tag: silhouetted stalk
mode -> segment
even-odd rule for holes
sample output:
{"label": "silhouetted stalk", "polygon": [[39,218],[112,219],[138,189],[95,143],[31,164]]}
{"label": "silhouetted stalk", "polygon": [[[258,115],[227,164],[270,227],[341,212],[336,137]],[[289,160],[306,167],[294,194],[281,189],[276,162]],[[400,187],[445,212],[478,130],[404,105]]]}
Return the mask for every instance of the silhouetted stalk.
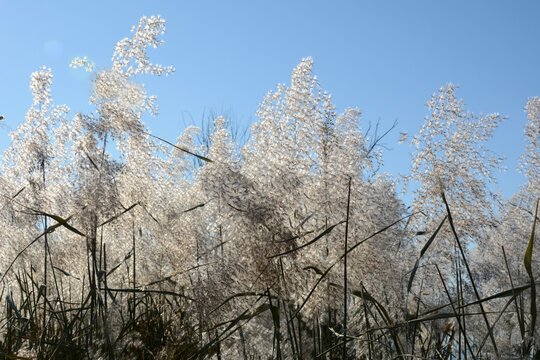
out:
{"label": "silhouetted stalk", "polygon": [[[370,330],[370,324],[368,314],[367,304],[362,291],[362,298],[364,314],[365,321],[366,327],[366,332],[365,332],[367,340],[368,348],[368,358],[371,359],[373,358],[373,354],[371,341]],[[414,351],[413,349],[413,353],[414,355]]]}
{"label": "silhouetted stalk", "polygon": [[239,337],[240,337],[242,347],[242,351],[244,359],[244,360],[248,360],[247,352],[246,350],[245,339],[243,331],[241,326],[238,326]]}
{"label": "silhouetted stalk", "polygon": [[293,353],[293,357],[296,357],[298,360],[300,357],[298,350],[298,344],[294,327],[294,322],[291,316],[291,312],[290,307],[284,302],[286,301],[282,299],[283,312],[285,316],[287,328],[288,333],[291,345],[291,348]]}
{"label": "silhouetted stalk", "polygon": [[[449,223],[455,239],[457,243],[465,266],[475,294],[477,301],[480,301],[481,298],[475,283],[462,246],[453,223],[453,220],[449,206],[443,191],[442,198],[444,203],[447,211]],[[482,303],[478,303],[481,310],[483,317],[485,323],[494,349],[497,357],[499,357],[499,354],[493,334]]]}
{"label": "silhouetted stalk", "polygon": [[[133,271],[132,275],[133,277],[133,289],[137,289],[136,282],[136,259],[135,230],[135,226],[133,222],[132,227],[132,241]],[[132,314],[131,318],[132,324],[132,342],[135,343],[136,318],[136,294],[134,291],[132,294]]]}
{"label": "silhouetted stalk", "polygon": [[[43,218],[45,231],[44,238],[44,272],[43,299],[44,297],[43,306],[43,312],[42,331],[44,337],[46,330],[46,321],[47,313],[46,309],[47,287],[47,265],[48,243],[48,235],[46,231],[48,227],[47,217],[45,215]],[[45,160],[44,155],[42,155],[41,164],[40,164],[42,172],[43,189],[45,187],[46,182],[45,165]],[[41,103],[39,108],[41,112]]]}
{"label": "silhouetted stalk", "polygon": [[89,343],[93,344],[93,336],[97,329],[98,304],[97,299],[97,228],[98,224],[97,215],[94,211],[91,214],[90,246],[89,291],[90,296],[91,294],[90,309],[90,322],[88,334],[89,334]]}
{"label": "silhouetted stalk", "polygon": [[221,351],[221,341],[217,341],[216,348],[216,352],[217,360],[222,360]]}
{"label": "silhouetted stalk", "polygon": [[323,349],[323,340],[322,336],[323,336],[321,328],[321,325],[319,320],[319,316],[317,316],[316,319],[316,332],[318,343],[318,347],[316,348],[317,352],[318,353],[322,353]]}
{"label": "silhouetted stalk", "polygon": [[296,315],[298,332],[298,339],[299,349],[299,353],[301,357],[303,356],[303,352],[302,335],[301,320],[301,316],[299,312],[297,311]]}
{"label": "silhouetted stalk", "polygon": [[[463,272],[462,265],[460,261],[458,261],[459,271],[459,289],[458,289],[460,296],[461,302],[460,306],[465,304],[464,296],[463,279]],[[462,347],[461,344],[461,337],[465,337],[466,336],[467,328],[467,320],[466,316],[462,316],[462,321],[463,333],[460,328],[459,330],[460,336],[460,348],[459,346],[460,353],[459,353],[461,357],[461,354]],[[463,350],[464,356],[464,360],[467,360],[467,353],[466,348],[464,352]],[[461,310],[462,314],[465,314],[465,310],[464,308]]]}
{"label": "silhouetted stalk", "polygon": [[[454,265],[456,284],[456,305],[458,310],[458,314],[460,318],[463,322],[466,320],[462,316],[466,310],[461,306],[465,304],[464,303],[462,287],[462,281],[460,264],[456,245],[454,244],[453,248],[454,256]],[[462,338],[463,332],[461,331],[461,327],[458,327],[458,359],[461,359],[462,347]]]}
{"label": "silhouetted stalk", "polygon": [[[422,325],[420,324],[414,324],[412,339],[412,347],[411,352],[412,356],[415,356],[415,349],[416,341],[417,329]],[[416,309],[415,314],[415,318],[418,318],[421,300],[420,302],[420,298],[418,298],[417,301]],[[424,279],[422,279],[420,286],[420,294],[422,290],[423,289]]]}
{"label": "silhouetted stalk", "polygon": [[48,257],[55,287],[57,294],[59,305],[62,311],[63,316],[64,314],[64,319],[67,325],[67,319],[65,314],[65,310],[64,305],[62,300],[61,302],[61,294],[62,294],[59,287],[58,282],[55,271],[55,267],[53,263],[50,248],[51,247],[47,246]]}
{"label": "silhouetted stalk", "polygon": [[[47,262],[48,244],[48,240],[47,233],[45,233],[44,238],[44,258],[43,256],[44,262],[44,285],[42,286],[43,306],[42,332],[42,337],[44,337],[46,332],[47,305],[46,303],[47,293]],[[44,226],[47,230],[47,219],[48,218],[44,217]],[[43,353],[43,349],[40,348],[39,353]]]}
{"label": "silhouetted stalk", "polygon": [[103,279],[105,291],[104,292],[104,301],[106,311],[108,307],[108,300],[107,287],[108,289],[107,280],[107,257],[106,244],[103,244]]}
{"label": "silhouetted stalk", "polygon": [[[100,231],[99,257],[97,273],[98,273],[98,277],[97,290],[96,290],[101,297],[101,290],[100,292],[101,285],[104,281],[105,274],[103,271],[104,252],[103,235],[103,226],[101,226]],[[100,298],[100,304],[102,316],[104,316],[104,311],[105,303],[103,298]]]}
{"label": "silhouetted stalk", "polygon": [[532,255],[535,237],[536,227],[538,216],[538,211],[540,203],[540,196],[536,202],[535,216],[534,214],[532,229],[530,237],[523,261],[531,284],[530,291],[531,289],[530,298],[530,315],[531,313],[529,332],[529,339],[527,349],[527,354],[532,353],[531,355],[535,357],[534,352],[540,357],[540,350],[535,348],[535,331],[537,315],[536,294],[536,285],[534,281],[534,276],[532,270]]}
{"label": "silhouetted stalk", "polygon": [[463,330],[461,320],[459,315],[454,305],[454,303],[451,297],[443,277],[437,264],[435,264],[438,273],[448,299],[451,306],[457,322],[458,322],[458,325],[463,333],[465,342],[466,345],[474,359],[476,359],[476,358],[473,352],[469,343],[468,338],[465,331]]}
{"label": "silhouetted stalk", "polygon": [[288,334],[289,341],[291,348],[293,358],[297,358],[297,354],[296,350],[293,336],[291,330],[291,324],[288,317],[287,312],[287,308],[283,302],[282,304],[284,311],[283,310],[285,317],[286,321],[287,336]]}
{"label": "silhouetted stalk", "polygon": [[271,298],[270,290],[268,287],[267,291],[270,308],[271,313],[273,321],[274,331],[274,338],[273,342],[275,345],[276,354],[278,360],[281,359],[281,347],[280,336],[281,338],[280,330],[279,307],[279,300],[275,307],[273,306]]}
{"label": "silhouetted stalk", "polygon": [[[522,312],[521,312],[518,304],[517,299],[514,299],[514,303],[516,311],[516,315],[518,322],[521,338],[523,342],[525,339],[525,325],[523,316]],[[508,261],[506,253],[504,246],[501,246],[506,269],[509,277],[510,284],[513,290],[515,288]],[[521,349],[523,356],[523,346]]]}
{"label": "silhouetted stalk", "polygon": [[347,289],[347,265],[348,243],[348,232],[349,224],[350,202],[351,186],[352,178],[349,178],[348,187],[347,207],[346,212],[345,236],[344,251],[344,306],[343,331],[344,335],[343,344],[342,355],[342,359],[345,360],[347,356],[347,296],[348,298]]}
{"label": "silhouetted stalk", "polygon": [[[293,316],[292,310],[289,306],[288,311],[289,313],[291,330],[294,337],[294,343],[296,348],[297,358],[298,360],[302,360],[303,358],[303,354],[302,349],[301,340],[298,333],[298,337],[295,330],[295,328]],[[298,329],[299,333],[300,329]]]}

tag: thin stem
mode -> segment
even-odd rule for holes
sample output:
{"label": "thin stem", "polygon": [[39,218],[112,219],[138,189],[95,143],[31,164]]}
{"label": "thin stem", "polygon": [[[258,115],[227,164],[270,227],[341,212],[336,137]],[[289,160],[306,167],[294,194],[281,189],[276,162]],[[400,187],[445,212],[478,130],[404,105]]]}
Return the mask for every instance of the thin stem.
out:
{"label": "thin stem", "polygon": [[350,206],[351,184],[352,180],[353,179],[349,178],[348,187],[347,207],[346,220],[345,233],[344,256],[344,307],[343,332],[344,334],[342,358],[344,360],[347,358],[347,353],[346,349],[347,343],[347,299],[348,295],[347,292],[348,288],[347,283],[347,265],[348,243],[348,234],[349,220]]}

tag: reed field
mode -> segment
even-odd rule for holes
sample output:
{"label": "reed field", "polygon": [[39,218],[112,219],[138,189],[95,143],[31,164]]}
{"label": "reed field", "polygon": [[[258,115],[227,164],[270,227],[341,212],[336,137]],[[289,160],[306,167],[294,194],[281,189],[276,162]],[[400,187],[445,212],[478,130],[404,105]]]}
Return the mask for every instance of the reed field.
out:
{"label": "reed field", "polygon": [[[217,115],[202,129],[192,125],[177,137],[153,134],[142,120],[157,114],[157,101],[141,83],[141,77],[173,75],[174,67],[151,63],[147,50],[161,46],[166,23],[160,16],[142,17],[129,37],[117,42],[109,68],[98,68],[86,58],[74,58],[72,66],[91,73],[91,113],[81,113],[52,101],[52,69],[40,68],[29,77],[33,100],[23,122],[11,134],[12,143],[0,159],[0,359],[498,359],[540,359],[540,321],[537,314],[540,265],[538,258],[540,178],[540,97],[525,99],[525,144],[520,169],[528,181],[508,201],[492,189],[503,160],[487,148],[487,143],[504,117],[496,113],[481,116],[468,111],[453,84],[442,85],[426,103],[426,117],[418,134],[401,136],[412,148],[410,172],[397,178],[382,172],[381,144],[394,128],[367,124],[356,107],[339,113],[313,73],[313,59],[305,58],[293,69],[289,82],[277,86],[263,98],[248,136],[240,140],[233,121]],[[410,204],[402,200],[401,188],[412,193]]]}

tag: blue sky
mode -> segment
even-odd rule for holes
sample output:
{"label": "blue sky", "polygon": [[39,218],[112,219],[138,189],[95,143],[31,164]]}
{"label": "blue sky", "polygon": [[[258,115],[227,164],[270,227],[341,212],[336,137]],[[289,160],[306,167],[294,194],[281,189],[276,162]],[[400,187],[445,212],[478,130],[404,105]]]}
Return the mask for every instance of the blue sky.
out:
{"label": "blue sky", "polygon": [[68,104],[74,113],[89,110],[90,77],[82,71],[70,69],[68,65],[73,57],[86,55],[99,67],[108,68],[115,42],[130,35],[129,31],[142,15],[160,15],[167,20],[165,46],[152,52],[151,57],[157,63],[176,66],[176,73],[172,77],[143,78],[149,93],[158,95],[159,117],[144,119],[154,134],[173,140],[187,124],[199,124],[204,112],[227,113],[246,127],[255,120],[255,111],[264,94],[280,83],[286,83],[294,66],[304,57],[312,57],[315,62],[314,70],[324,89],[331,93],[339,111],[351,106],[362,109],[365,125],[379,121],[384,129],[398,119],[398,128],[386,139],[385,170],[395,175],[408,172],[411,147],[397,143],[400,129],[415,134],[427,113],[424,104],[437,89],[448,82],[459,84],[458,96],[464,99],[467,109],[477,113],[497,112],[509,118],[498,128],[490,148],[506,158],[507,173],[498,174],[500,188],[507,198],[517,191],[524,178],[516,171],[519,157],[524,149],[523,130],[526,120],[523,108],[528,97],[540,96],[540,2],[536,1],[290,1],[100,1],[85,2],[63,1],[0,1],[1,26],[0,35],[0,114],[5,116],[5,126],[0,129],[0,151],[9,145],[9,131],[22,121],[32,99],[28,86],[30,73],[43,65],[51,67],[55,77],[52,92],[56,104]]}

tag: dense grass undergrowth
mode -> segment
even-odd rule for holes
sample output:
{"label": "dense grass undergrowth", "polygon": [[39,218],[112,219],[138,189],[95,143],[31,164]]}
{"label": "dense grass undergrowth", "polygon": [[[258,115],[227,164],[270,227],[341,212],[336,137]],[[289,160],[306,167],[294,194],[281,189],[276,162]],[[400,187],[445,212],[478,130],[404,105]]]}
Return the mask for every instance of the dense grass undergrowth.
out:
{"label": "dense grass undergrowth", "polygon": [[[80,359],[84,358],[159,359],[241,358],[350,359],[396,358],[447,359],[461,358],[482,359],[498,358],[495,335],[505,331],[505,323],[510,317],[517,323],[523,337],[522,341],[515,340],[512,358],[539,358],[534,339],[536,320],[536,283],[531,273],[531,258],[538,212],[531,226],[532,231],[524,258],[524,266],[531,280],[523,284],[514,284],[503,247],[504,260],[500,265],[508,271],[509,286],[504,290],[481,298],[468,259],[453,224],[451,209],[447,207],[447,215],[425,243],[404,287],[410,292],[422,257],[436,239],[444,222],[449,222],[459,253],[461,267],[452,278],[444,278],[438,265],[434,264],[444,293],[439,295],[445,300],[437,307],[422,310],[422,299],[413,296],[410,303],[389,304],[383,292],[371,293],[363,284],[347,290],[346,257],[366,240],[357,242],[339,257],[339,261],[324,269],[311,266],[319,279],[304,299],[288,299],[270,287],[264,292],[249,291],[233,294],[204,313],[199,313],[201,307],[188,295],[193,291],[166,286],[172,277],[157,278],[145,286],[137,285],[137,259],[145,254],[137,254],[135,242],[124,262],[113,267],[107,262],[107,246],[100,242],[88,255],[88,274],[81,279],[82,285],[74,292],[66,279],[70,275],[55,265],[47,245],[42,261],[50,266],[52,278],[47,287],[36,278],[34,265],[18,268],[14,274],[15,286],[2,289],[5,300],[1,323],[0,358],[5,359]],[[348,301],[338,306],[330,302],[322,306],[323,314],[317,317],[305,316],[303,310],[318,286],[324,286],[343,294]],[[264,356],[255,356],[250,352],[249,335],[252,323],[258,323],[255,331],[265,332]],[[236,315],[213,321],[219,312],[235,299],[250,299],[242,302]],[[321,283],[334,265],[345,266],[341,283]],[[109,287],[108,278],[123,267],[127,269],[120,288]],[[55,225],[48,227],[38,238],[47,237],[59,224],[74,232],[66,222],[60,221]],[[474,328],[482,317],[487,327],[479,333]],[[313,241],[323,241],[326,231],[315,237]],[[476,296],[467,296],[467,287],[471,288]],[[394,317],[406,309],[406,317]],[[448,287],[459,289],[457,293],[451,294]],[[289,251],[302,251],[301,246]],[[385,232],[393,224],[379,231]],[[344,241],[355,242],[345,236]],[[204,293],[199,301],[205,301]]]}

